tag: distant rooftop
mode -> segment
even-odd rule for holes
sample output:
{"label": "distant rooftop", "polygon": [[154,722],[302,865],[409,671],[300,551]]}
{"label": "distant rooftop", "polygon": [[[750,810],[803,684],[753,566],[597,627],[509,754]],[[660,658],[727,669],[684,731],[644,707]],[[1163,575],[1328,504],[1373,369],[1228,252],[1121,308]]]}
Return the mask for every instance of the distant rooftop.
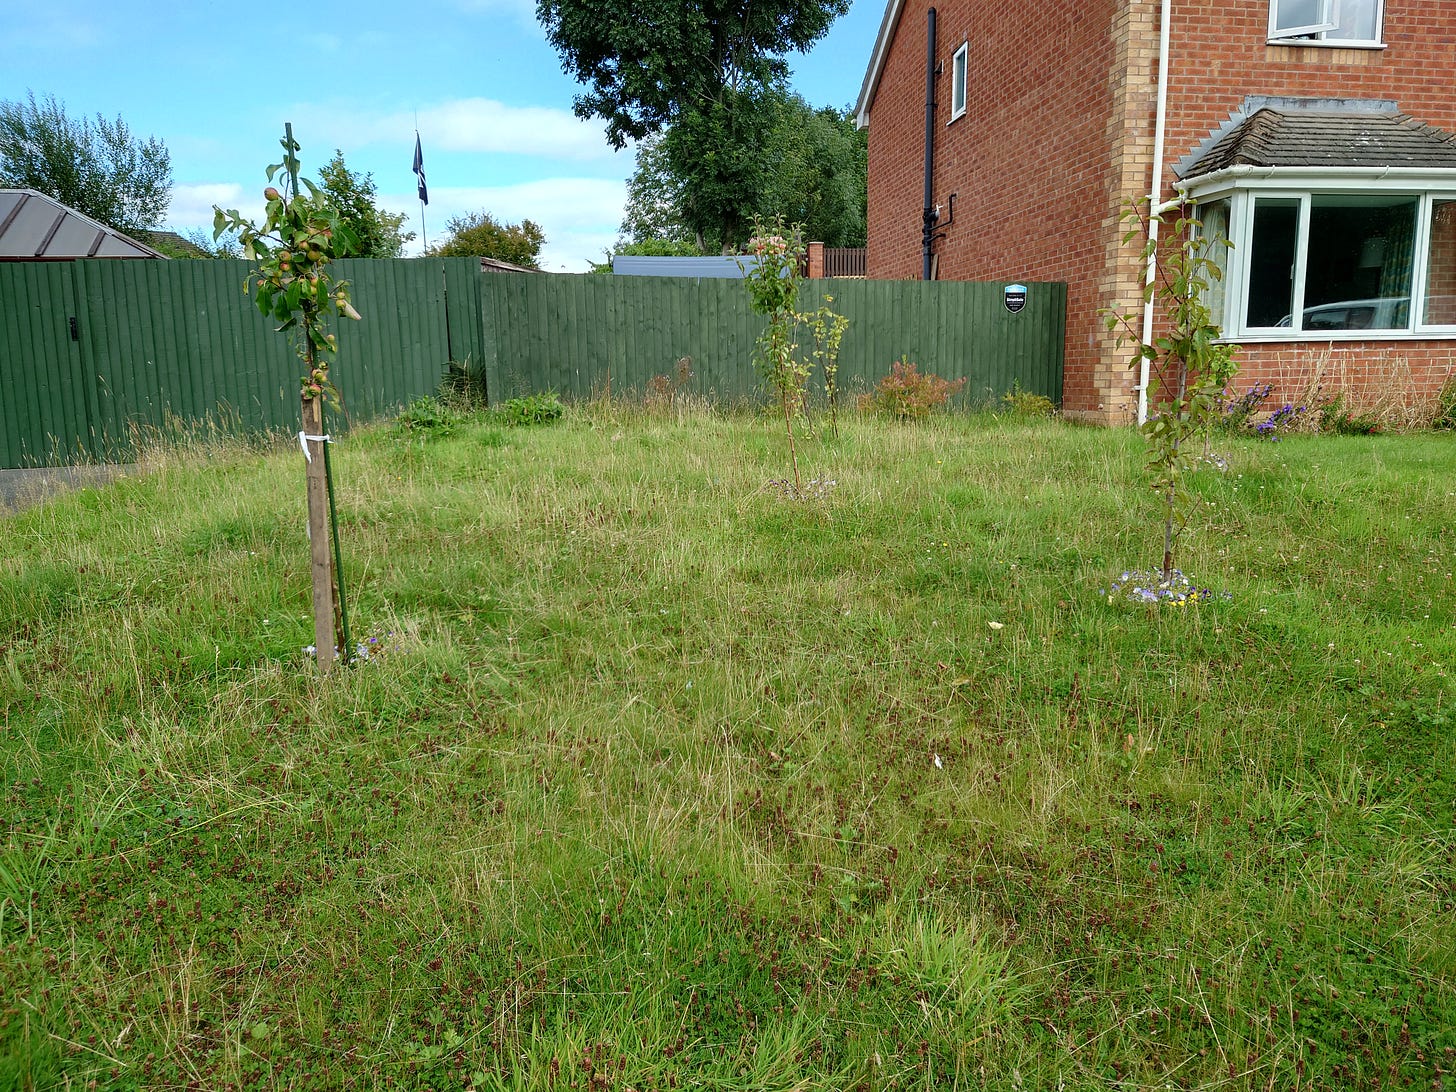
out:
{"label": "distant rooftop", "polygon": [[164,258],[155,249],[98,222],[36,191],[25,189],[0,189],[0,261],[41,260],[71,260],[82,258]]}

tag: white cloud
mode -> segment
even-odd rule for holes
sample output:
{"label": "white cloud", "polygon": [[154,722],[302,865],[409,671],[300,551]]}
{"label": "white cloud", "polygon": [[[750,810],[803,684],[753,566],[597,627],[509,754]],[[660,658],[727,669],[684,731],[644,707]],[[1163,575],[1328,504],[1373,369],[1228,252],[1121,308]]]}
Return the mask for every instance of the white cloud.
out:
{"label": "white cloud", "polygon": [[400,111],[373,115],[323,104],[305,104],[292,111],[299,121],[294,130],[328,132],[331,146],[353,149],[377,144],[412,148],[416,123],[420,132],[428,173],[432,157],[444,152],[458,152],[527,155],[569,161],[609,161],[620,154],[630,161],[631,149],[619,153],[607,143],[603,122],[582,120],[568,110],[536,106],[514,106],[486,98],[466,98],[425,106],[417,114]]}
{"label": "white cloud", "polygon": [[257,219],[263,214],[262,186],[257,187],[257,193],[247,193],[241,185],[234,183],[173,184],[167,222],[182,233],[203,227],[210,233],[214,214],[213,205],[226,209],[237,208],[246,216]]}
{"label": "white cloud", "polygon": [[[542,227],[546,237],[539,263],[550,271],[586,272],[588,262],[602,260],[603,251],[615,241],[626,198],[626,182],[600,179],[560,177],[493,187],[431,187],[426,224],[432,244],[444,239],[446,222],[452,218],[484,210],[506,224],[531,219]],[[420,232],[419,205],[413,195],[380,195],[380,206],[410,215],[405,229]],[[406,253],[419,253],[423,241],[417,238]]]}
{"label": "white cloud", "polygon": [[[600,261],[617,236],[626,198],[626,184],[620,180],[560,177],[493,187],[431,187],[426,223],[431,243],[443,240],[448,219],[484,210],[506,224],[531,219],[541,226],[547,238],[540,256],[541,268],[554,272],[586,272],[588,262]],[[167,223],[182,234],[200,228],[211,234],[214,205],[237,209],[257,223],[264,211],[260,185],[255,192],[235,183],[196,183],[174,185]],[[406,246],[406,256],[418,255],[424,246],[420,234],[420,206],[413,193],[378,194],[376,203],[385,210],[408,215],[404,230],[417,232],[417,238]]]}

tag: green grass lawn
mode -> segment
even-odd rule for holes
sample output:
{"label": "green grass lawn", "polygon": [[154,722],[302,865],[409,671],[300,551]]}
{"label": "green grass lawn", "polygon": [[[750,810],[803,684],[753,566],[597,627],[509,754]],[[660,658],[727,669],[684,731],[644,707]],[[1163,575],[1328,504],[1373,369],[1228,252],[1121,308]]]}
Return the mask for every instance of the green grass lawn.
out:
{"label": "green grass lawn", "polygon": [[1194,580],[1232,598],[1161,610],[1108,600],[1100,588],[1162,555],[1137,434],[975,415],[905,427],[855,418],[839,440],[801,444],[808,499],[786,497],[787,445],[771,420],[704,414],[667,418],[596,407],[540,429],[471,421],[447,437],[356,431],[333,452],[352,628],[372,660],[320,680],[302,649],[312,638],[301,460],[297,447],[159,450],[141,474],[0,520],[0,1088],[722,1090],[1450,1087],[1456,1064],[1456,465],[1450,435],[1226,441],[1229,472],[1201,471],[1180,562]]}

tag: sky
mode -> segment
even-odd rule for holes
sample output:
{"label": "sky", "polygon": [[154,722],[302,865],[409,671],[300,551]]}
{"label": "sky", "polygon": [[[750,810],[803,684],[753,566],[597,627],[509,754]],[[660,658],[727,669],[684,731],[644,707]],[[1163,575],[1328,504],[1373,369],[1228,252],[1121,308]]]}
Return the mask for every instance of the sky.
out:
{"label": "sky", "polygon": [[[534,15],[534,0],[427,0],[234,7],[209,0],[0,0],[0,100],[56,97],[71,117],[122,117],[136,137],[159,137],[170,152],[173,190],[166,226],[183,234],[211,226],[214,203],[259,218],[267,164],[279,162],[284,122],[292,122],[305,177],[313,179],[337,148],[352,171],[372,174],[380,207],[409,214],[404,229],[418,233],[406,255],[442,238],[449,218],[483,210],[510,224],[528,218],[543,226],[546,237],[539,264],[548,271],[585,272],[616,240],[634,154],[609,147],[602,122],[577,119],[571,106],[582,88],[567,76]],[[809,55],[791,55],[791,87],[814,106],[851,107],[858,95],[884,7],[882,0],[856,0]],[[421,137],[429,199],[422,216],[411,169],[416,129]]]}

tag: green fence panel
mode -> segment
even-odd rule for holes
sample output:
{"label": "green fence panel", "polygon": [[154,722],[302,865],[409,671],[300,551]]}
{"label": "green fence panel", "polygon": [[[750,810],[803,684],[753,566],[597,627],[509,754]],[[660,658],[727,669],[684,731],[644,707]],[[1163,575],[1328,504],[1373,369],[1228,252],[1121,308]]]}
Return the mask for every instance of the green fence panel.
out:
{"label": "green fence panel", "polygon": [[[725,401],[759,397],[761,385],[752,365],[753,348],[766,320],[752,312],[742,281],[721,279],[495,274],[483,278],[484,322],[492,331],[492,399],[552,388],[564,397],[583,399],[602,392],[641,393],[655,375],[673,376],[678,359],[691,357],[691,390]],[[1024,308],[1010,312],[1000,283],[835,280],[805,282],[799,308],[812,311],[830,294],[833,308],[851,320],[841,348],[839,382],[847,396],[870,389],[902,355],[925,371],[967,382],[959,400],[969,405],[994,400],[1013,386],[1061,400],[1065,284],[1029,284]]]}
{"label": "green fence panel", "polygon": [[476,259],[437,259],[441,267],[444,282],[448,360],[468,368],[473,374],[484,375],[490,347],[481,313],[485,302],[480,264]]}
{"label": "green fence panel", "polygon": [[333,325],[339,336],[339,353],[331,374],[340,389],[350,420],[371,420],[438,389],[451,356],[443,263],[435,259],[407,260],[351,259],[335,263],[333,271],[338,279],[349,281],[352,301],[362,317],[358,323],[343,319]]}
{"label": "green fence panel", "polygon": [[1066,289],[1063,283],[1028,284],[1024,307],[1016,314],[1007,309],[1003,284],[972,282],[877,281],[845,280],[807,282],[799,300],[802,310],[815,308],[826,294],[835,297],[831,306],[851,320],[841,347],[839,383],[849,395],[870,390],[902,355],[916,364],[922,373],[933,373],[949,379],[967,379],[958,401],[969,405],[995,400],[1014,385],[1061,402]]}
{"label": "green fence panel", "polygon": [[6,263],[0,263],[0,455],[6,468],[86,460],[93,455],[92,425],[96,397],[82,362],[79,344],[71,334],[71,322],[78,318],[73,268],[65,263]]}
{"label": "green fence panel", "polygon": [[[242,261],[83,261],[70,263],[0,263],[0,453],[7,467],[88,458],[125,458],[137,433],[182,421],[213,420],[225,428],[295,429],[301,364],[291,338],[281,336],[244,293],[250,263]],[[340,261],[335,272],[349,282],[362,321],[336,323],[340,349],[333,372],[351,421],[369,420],[438,389],[450,361],[468,361],[484,375],[491,402],[546,388],[576,400],[606,393],[641,395],[656,376],[676,377],[678,360],[690,358],[690,391],[724,402],[764,397],[751,357],[765,320],[752,312],[741,280],[487,273],[471,258]],[[799,307],[813,310],[827,293],[850,322],[841,351],[840,385],[848,397],[871,388],[901,355],[946,379],[967,378],[962,403],[992,400],[1013,386],[1061,400],[1066,286],[1029,284],[1025,308],[1013,315],[998,284],[837,280],[805,283]]]}
{"label": "green fence panel", "polygon": [[494,328],[496,379],[492,389],[503,397],[550,388],[565,397],[583,399],[605,392],[641,394],[655,375],[673,375],[678,361],[689,356],[693,375],[691,389],[729,400],[742,398],[753,390],[752,347],[764,320],[750,312],[741,282],[728,280],[606,276],[548,276],[501,273],[485,277],[486,321]]}
{"label": "green fence panel", "polygon": [[172,421],[212,422],[222,429],[277,429],[297,420],[298,377],[303,369],[288,339],[275,335],[273,322],[259,314],[243,291],[249,263],[241,261],[136,261],[93,260],[74,263],[81,317],[79,335],[82,358],[96,385],[98,410],[94,424],[98,456],[124,459],[141,431],[166,429]]}

